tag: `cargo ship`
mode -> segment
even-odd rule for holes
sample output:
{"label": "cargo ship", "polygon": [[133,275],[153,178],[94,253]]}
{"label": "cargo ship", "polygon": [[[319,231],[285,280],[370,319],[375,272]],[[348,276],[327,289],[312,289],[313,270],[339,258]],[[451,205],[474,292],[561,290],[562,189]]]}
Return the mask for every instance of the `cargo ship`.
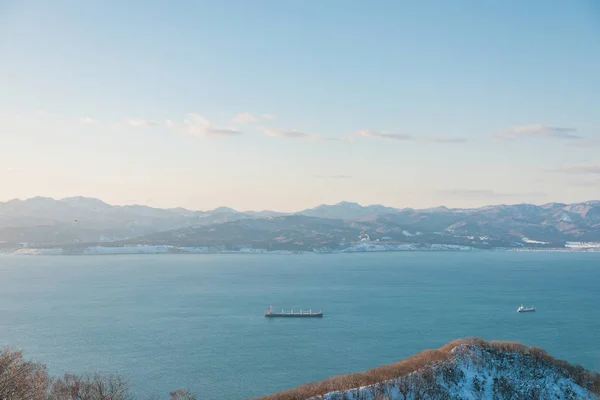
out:
{"label": "cargo ship", "polygon": [[315,312],[311,310],[306,311],[301,309],[299,312],[294,312],[293,308],[289,311],[284,311],[282,308],[281,312],[275,312],[271,305],[268,310],[264,313],[265,317],[272,317],[270,318],[277,317],[314,317],[318,318],[323,317],[323,311]]}

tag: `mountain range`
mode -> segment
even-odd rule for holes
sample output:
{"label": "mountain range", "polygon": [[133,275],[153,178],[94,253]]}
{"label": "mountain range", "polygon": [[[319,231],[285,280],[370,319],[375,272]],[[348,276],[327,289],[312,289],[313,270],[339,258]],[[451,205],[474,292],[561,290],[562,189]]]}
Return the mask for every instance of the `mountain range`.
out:
{"label": "mountain range", "polygon": [[162,209],[139,205],[115,206],[94,198],[72,197],[59,200],[41,197],[23,200],[13,200],[0,203],[0,245],[4,248],[19,245],[48,247],[57,246],[105,246],[160,245],[186,247],[210,247],[228,249],[246,248],[294,251],[336,251],[358,246],[379,246],[384,249],[410,245],[416,248],[433,245],[456,246],[480,249],[536,247],[565,248],[571,242],[600,242],[600,200],[569,204],[564,203],[501,205],[463,209],[440,207],[427,209],[395,208],[378,205],[363,206],[356,203],[344,202],[332,205],[322,205],[294,213],[280,213],[271,211],[241,212],[223,206],[210,211],[193,211],[181,208]]}

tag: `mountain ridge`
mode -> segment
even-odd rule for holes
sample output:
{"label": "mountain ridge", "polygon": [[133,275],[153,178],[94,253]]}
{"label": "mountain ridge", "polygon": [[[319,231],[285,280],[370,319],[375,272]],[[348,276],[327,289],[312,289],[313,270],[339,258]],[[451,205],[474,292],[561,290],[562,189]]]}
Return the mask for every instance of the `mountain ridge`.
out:
{"label": "mountain ridge", "polygon": [[338,376],[265,397],[261,400],[299,400],[303,399],[326,400],[356,400],[459,399],[531,400],[554,399],[597,399],[600,394],[600,375],[582,368],[554,358],[542,349],[527,346],[514,342],[485,341],[477,338],[454,341],[436,350],[428,350],[400,362],[359,373]]}
{"label": "mountain ridge", "polygon": [[47,201],[52,202],[75,203],[84,203],[86,202],[99,204],[110,207],[140,207],[158,210],[180,211],[198,213],[206,213],[218,211],[226,211],[240,213],[275,213],[281,215],[297,214],[329,207],[342,207],[372,209],[384,209],[396,211],[403,211],[407,210],[416,211],[444,211],[476,210],[494,207],[531,206],[543,208],[552,207],[560,207],[583,204],[600,205],[600,200],[589,200],[571,203],[565,203],[551,202],[538,204],[528,203],[497,203],[474,207],[448,207],[442,204],[437,206],[424,208],[404,207],[393,207],[377,203],[364,205],[357,202],[349,201],[342,201],[331,204],[323,203],[310,208],[302,209],[297,211],[285,212],[266,209],[258,210],[240,210],[227,206],[219,206],[213,209],[201,209],[195,210],[179,206],[175,207],[155,207],[137,203],[118,205],[111,204],[98,198],[85,196],[70,196],[58,198],[43,196],[35,196],[27,198],[14,198],[0,202],[0,206],[7,204]]}
{"label": "mountain ridge", "polygon": [[328,252],[352,248],[370,251],[410,249],[425,249],[435,245],[480,249],[536,247],[534,248],[573,248],[572,242],[592,243],[592,248],[600,247],[600,229],[600,201],[565,204],[561,203],[501,205],[493,205],[474,208],[448,208],[443,206],[424,209],[396,208],[379,205],[364,206],[351,202],[323,205],[293,213],[280,213],[266,210],[255,212],[242,212],[224,206],[208,211],[194,211],[179,207],[164,209],[141,205],[114,206],[95,198],[70,197],[59,200],[41,197],[22,200],[15,199],[0,204],[0,246],[9,247],[18,243],[52,246],[66,245],[70,246],[108,244],[116,246],[136,245],[205,246],[234,250],[242,247],[269,250]]}

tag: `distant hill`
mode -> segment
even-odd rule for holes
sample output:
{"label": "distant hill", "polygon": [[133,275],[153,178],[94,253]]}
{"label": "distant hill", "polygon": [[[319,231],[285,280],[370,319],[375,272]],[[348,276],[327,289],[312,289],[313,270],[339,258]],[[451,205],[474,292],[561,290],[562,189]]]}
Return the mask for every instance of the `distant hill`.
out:
{"label": "distant hill", "polygon": [[108,242],[141,236],[147,234],[190,226],[198,226],[225,222],[250,217],[230,209],[222,208],[211,211],[192,211],[181,208],[163,209],[139,205],[113,206],[97,199],[81,197],[74,197],[57,200],[50,198],[37,197],[25,200],[16,199],[0,204],[0,241],[9,242],[26,242],[51,244],[58,244],[78,242]]}
{"label": "distant hill", "polygon": [[163,209],[139,205],[113,206],[94,198],[74,197],[59,200],[37,197],[25,200],[13,200],[0,204],[0,246],[9,247],[22,242],[32,246],[72,246],[96,244],[129,245],[215,246],[234,249],[243,246],[270,250],[313,251],[340,250],[359,243],[372,245],[371,249],[392,249],[396,246],[414,245],[419,248],[435,245],[465,246],[480,249],[535,247],[540,248],[564,248],[568,242],[600,242],[600,201],[571,204],[551,203],[539,206],[526,204],[514,205],[497,205],[468,209],[452,209],[441,207],[420,210],[393,208],[379,205],[363,206],[356,203],[344,202],[333,205],[323,205],[291,214],[268,211],[252,212],[240,212],[223,206],[211,211],[192,211],[181,208]]}
{"label": "distant hill", "polygon": [[555,359],[541,349],[528,347],[514,342],[488,342],[478,339],[454,341],[438,350],[430,350],[400,362],[361,373],[339,376],[266,397],[261,400],[300,400],[304,399],[325,400],[368,400],[383,399],[394,400],[417,399],[474,399],[519,400],[572,399],[589,400],[598,399],[600,395],[600,375]]}
{"label": "distant hill", "polygon": [[348,220],[365,218],[399,212],[399,209],[378,205],[362,206],[357,203],[349,202],[341,202],[334,205],[321,205],[314,208],[301,211],[297,214],[308,216],[323,218]]}

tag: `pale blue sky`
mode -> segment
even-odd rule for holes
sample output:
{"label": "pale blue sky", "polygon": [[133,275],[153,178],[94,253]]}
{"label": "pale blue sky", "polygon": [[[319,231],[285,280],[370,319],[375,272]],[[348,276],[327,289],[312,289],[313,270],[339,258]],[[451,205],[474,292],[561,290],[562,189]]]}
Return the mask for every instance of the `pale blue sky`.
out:
{"label": "pale blue sky", "polygon": [[313,1],[12,1],[0,0],[0,200],[40,195],[56,197],[79,195],[97,197],[114,204],[140,203],[154,206],[208,209],[223,205],[241,209],[271,209],[289,211],[345,200],[366,204],[379,203],[397,207],[470,206],[500,203],[600,200],[600,3],[593,0],[531,1]]}

